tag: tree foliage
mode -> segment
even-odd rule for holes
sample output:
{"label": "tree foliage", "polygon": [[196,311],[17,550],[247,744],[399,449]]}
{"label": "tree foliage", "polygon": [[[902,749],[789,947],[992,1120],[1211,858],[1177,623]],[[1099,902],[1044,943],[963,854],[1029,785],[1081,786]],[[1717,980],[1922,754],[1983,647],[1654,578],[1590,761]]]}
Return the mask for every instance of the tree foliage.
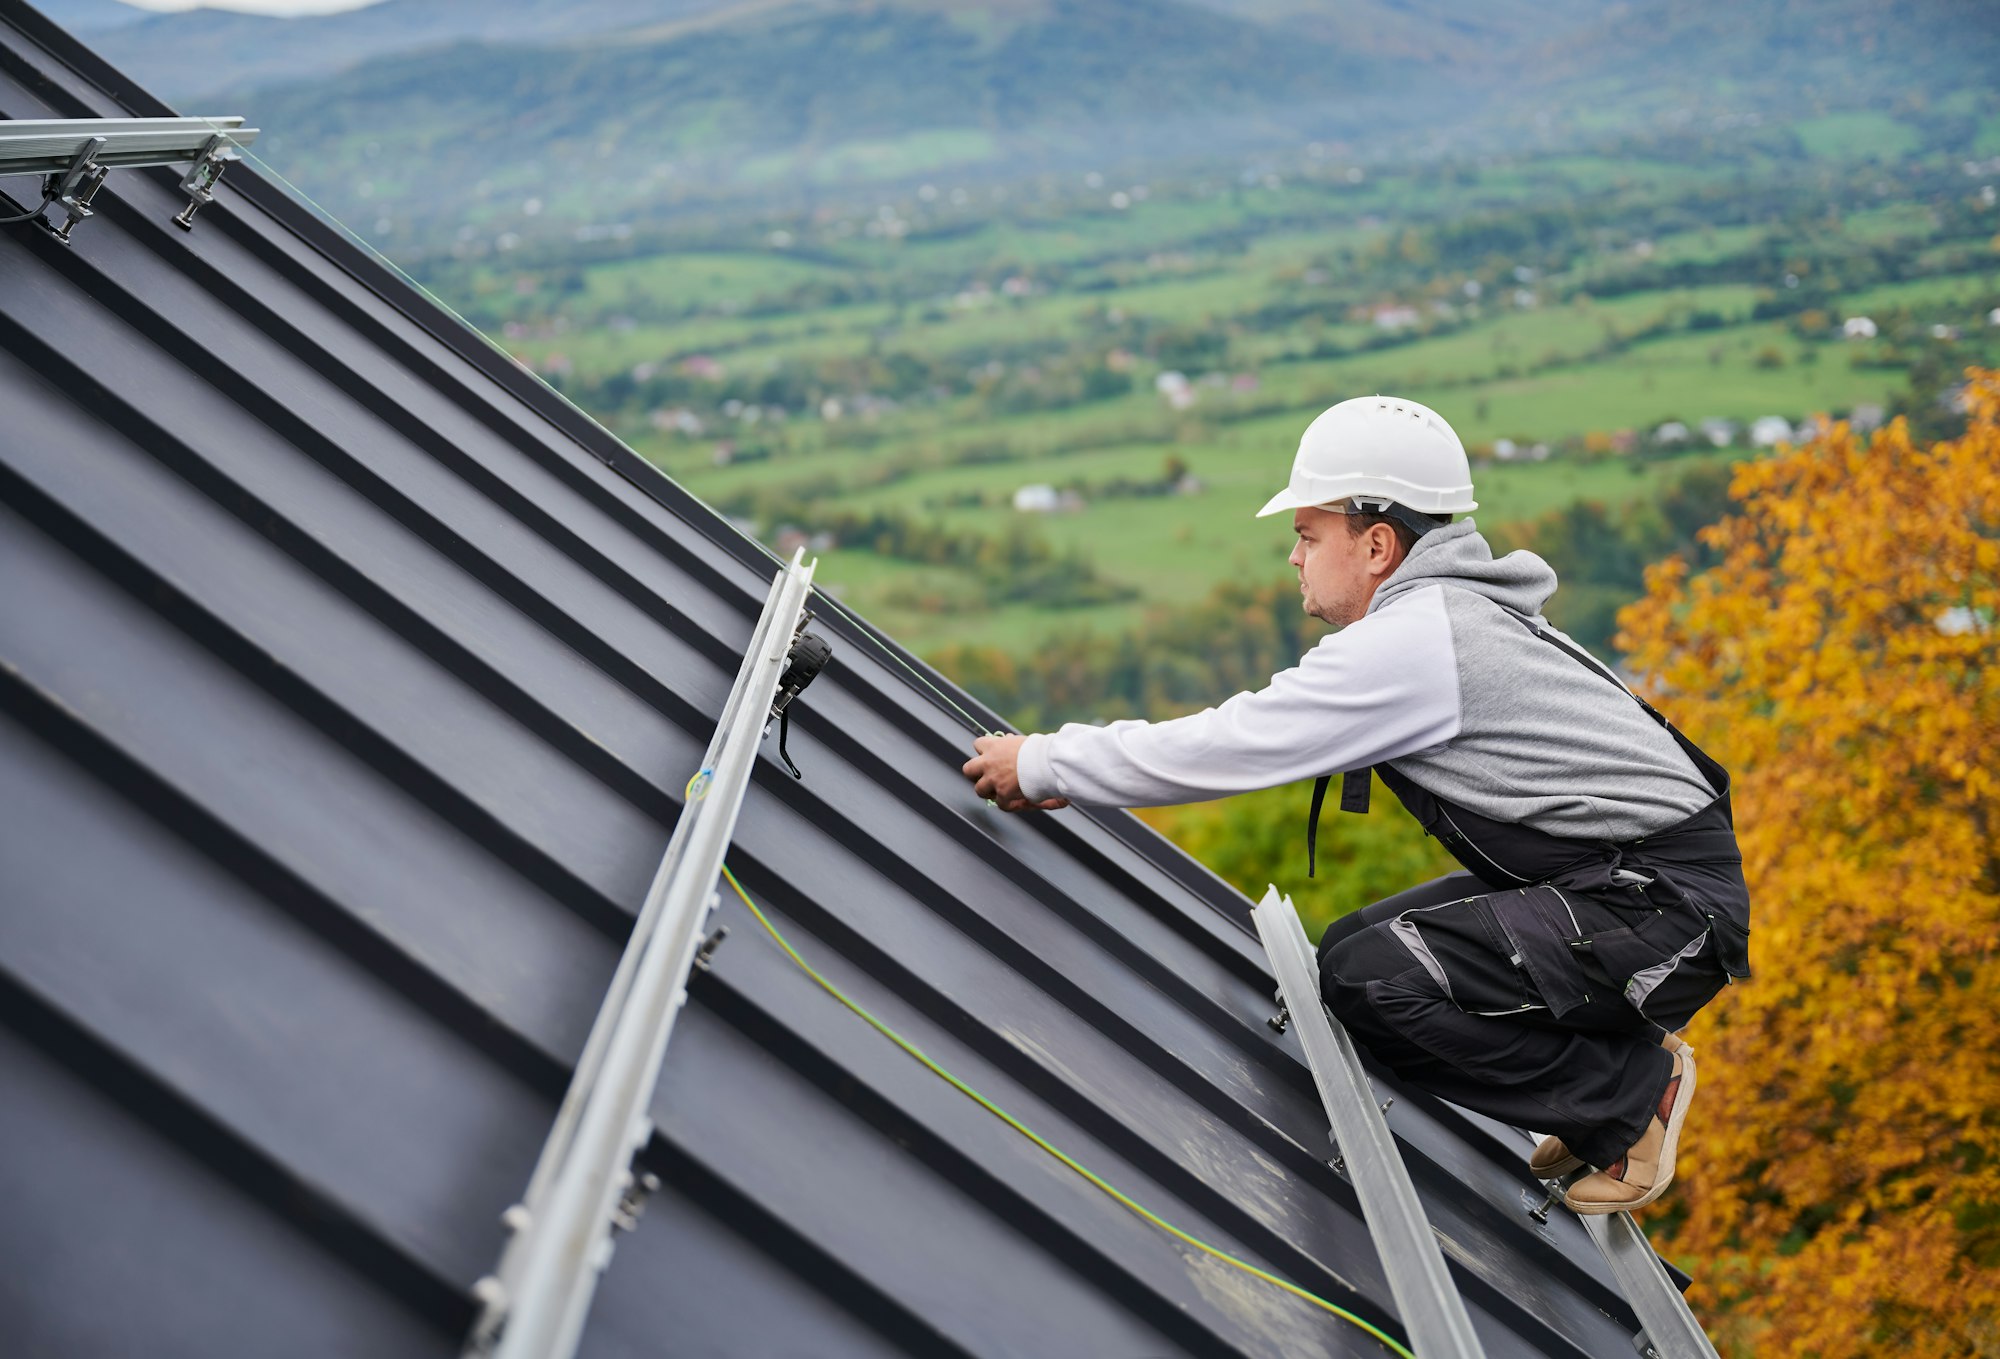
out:
{"label": "tree foliage", "polygon": [[1591,651],[1602,655],[1613,648],[1619,611],[1645,592],[1645,566],[1677,553],[1697,571],[1711,564],[1709,550],[1700,540],[1700,530],[1719,519],[1726,510],[1730,471],[1726,465],[1710,464],[1695,467],[1648,500],[1614,509],[1596,500],[1575,500],[1524,524],[1503,525],[1489,535],[1496,556],[1521,547],[1545,558],[1562,583],[1546,610],[1551,621]]}
{"label": "tree foliage", "polygon": [[1729,991],[1694,1022],[1703,1094],[1681,1154],[1681,1183],[1655,1239],[1697,1272],[1697,1299],[1735,1353],[1824,1358],[2000,1355],[2000,761],[2000,373],[1972,373],[1964,437],[1924,446],[1900,420],[1866,442],[1841,425],[1806,446],[1739,467],[1731,491],[1737,511],[1703,535],[1720,562],[1697,575],[1677,558],[1649,571],[1649,595],[1622,615],[1624,649],[1668,712],[1735,772],[1735,810],[1754,902],[1753,981]]}

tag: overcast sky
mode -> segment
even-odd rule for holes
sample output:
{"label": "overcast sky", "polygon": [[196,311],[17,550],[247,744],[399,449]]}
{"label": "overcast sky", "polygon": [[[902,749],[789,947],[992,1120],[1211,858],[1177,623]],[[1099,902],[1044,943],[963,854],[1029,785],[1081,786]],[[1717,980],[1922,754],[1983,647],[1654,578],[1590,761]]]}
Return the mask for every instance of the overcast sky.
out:
{"label": "overcast sky", "polygon": [[358,8],[375,0],[224,0],[220,4],[215,0],[123,0],[137,7],[152,10],[186,10],[206,4],[210,7],[266,14],[288,15],[322,13]]}

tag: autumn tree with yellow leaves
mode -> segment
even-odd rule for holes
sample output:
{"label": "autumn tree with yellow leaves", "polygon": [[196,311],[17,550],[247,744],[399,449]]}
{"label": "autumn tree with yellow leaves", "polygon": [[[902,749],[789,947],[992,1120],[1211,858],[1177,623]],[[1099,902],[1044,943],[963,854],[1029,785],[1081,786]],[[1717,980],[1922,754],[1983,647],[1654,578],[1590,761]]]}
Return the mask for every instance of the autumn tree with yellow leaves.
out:
{"label": "autumn tree with yellow leaves", "polygon": [[1675,560],[1650,571],[1647,597],[1621,615],[1623,649],[1664,710],[1734,772],[1734,809],[1753,899],[1752,980],[1725,992],[1692,1025],[1701,1079],[1673,1192],[1649,1224],[1661,1249],[1696,1273],[1696,1301],[1726,1354],[1823,1359],[1891,1355],[1912,1359],[2000,1355],[2000,555],[2000,372],[1971,373],[1969,428],[1963,438],[1919,447],[1900,421],[1864,440],[1842,425],[1807,444],[1736,470],[1732,515],[1706,533],[1721,563],[1695,576]]}

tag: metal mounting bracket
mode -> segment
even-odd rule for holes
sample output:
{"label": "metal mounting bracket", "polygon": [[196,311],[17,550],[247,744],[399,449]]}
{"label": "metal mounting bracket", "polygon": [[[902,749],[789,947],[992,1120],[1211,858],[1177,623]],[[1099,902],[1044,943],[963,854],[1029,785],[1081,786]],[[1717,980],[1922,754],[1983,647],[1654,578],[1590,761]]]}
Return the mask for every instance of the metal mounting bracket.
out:
{"label": "metal mounting bracket", "polygon": [[191,231],[194,217],[198,210],[214,200],[213,189],[227,167],[226,151],[233,149],[234,143],[226,136],[218,134],[206,143],[182,179],[179,187],[191,199],[186,207],[172,218],[173,224],[185,231]]}
{"label": "metal mounting bracket", "polygon": [[[35,219],[57,239],[67,244],[76,225],[93,214],[91,202],[111,169],[147,166],[188,166],[179,184],[190,203],[172,220],[187,230],[197,210],[214,200],[214,188],[229,161],[241,158],[260,134],[237,115],[226,116],[51,119],[0,119],[0,175],[40,175],[43,188],[42,204],[32,212],[9,220]],[[46,213],[50,207],[60,208],[65,217],[58,227]]]}
{"label": "metal mounting bracket", "polygon": [[702,942],[695,955],[692,966],[695,970],[706,972],[710,970],[716,952],[729,935],[729,928],[725,925],[718,925]]}
{"label": "metal mounting bracket", "polygon": [[[1577,1216],[1602,1252],[1621,1290],[1642,1325],[1634,1338],[1635,1350],[1646,1359],[1718,1359],[1716,1351],[1630,1213],[1620,1213]],[[1537,1204],[1532,1194],[1522,1195],[1529,1217],[1545,1227],[1569,1187],[1590,1173],[1586,1168],[1546,1182],[1547,1197]]]}
{"label": "metal mounting bracket", "polygon": [[85,142],[65,171],[46,177],[44,210],[57,206],[65,212],[67,221],[59,228],[50,223],[45,216],[37,218],[57,240],[70,245],[71,233],[76,225],[93,214],[90,204],[108,173],[108,168],[97,163],[96,157],[108,143],[104,137],[94,137]]}

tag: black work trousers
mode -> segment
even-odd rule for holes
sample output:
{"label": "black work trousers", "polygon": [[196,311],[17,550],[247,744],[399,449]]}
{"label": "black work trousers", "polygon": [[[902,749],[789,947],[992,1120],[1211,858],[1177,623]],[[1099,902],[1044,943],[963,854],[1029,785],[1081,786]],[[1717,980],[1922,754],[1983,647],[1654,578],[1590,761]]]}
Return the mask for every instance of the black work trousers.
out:
{"label": "black work trousers", "polygon": [[1658,1044],[1666,1031],[1679,1029],[1728,982],[1699,914],[1550,888],[1498,889],[1460,871],[1398,894],[1333,922],[1319,948],[1323,1000],[1354,1037],[1398,1077],[1444,1099],[1514,1125],[1559,1135],[1571,1151],[1596,1168],[1608,1165],[1640,1139],[1671,1078],[1671,1058]]}

